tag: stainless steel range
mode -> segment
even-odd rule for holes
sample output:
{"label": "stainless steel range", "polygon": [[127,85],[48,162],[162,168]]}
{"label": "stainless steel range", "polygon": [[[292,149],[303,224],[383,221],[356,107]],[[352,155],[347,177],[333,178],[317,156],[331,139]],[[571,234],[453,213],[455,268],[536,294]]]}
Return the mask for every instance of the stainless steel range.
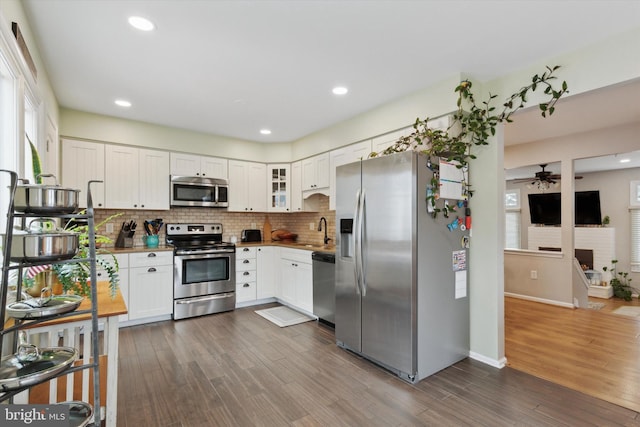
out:
{"label": "stainless steel range", "polygon": [[235,292],[235,244],[222,242],[222,224],[218,223],[192,224],[179,224],[167,224],[166,231],[166,240],[167,244],[174,246],[174,303],[173,316],[175,320],[232,310],[235,308],[236,297]]}

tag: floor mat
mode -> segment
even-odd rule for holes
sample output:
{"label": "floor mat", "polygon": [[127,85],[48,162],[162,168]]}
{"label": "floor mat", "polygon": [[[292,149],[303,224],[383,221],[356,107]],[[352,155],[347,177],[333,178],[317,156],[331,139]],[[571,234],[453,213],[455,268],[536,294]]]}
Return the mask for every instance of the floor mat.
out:
{"label": "floor mat", "polygon": [[261,310],[256,310],[255,313],[281,327],[285,327],[309,321],[314,320],[313,318],[285,306],[280,306]]}
{"label": "floor mat", "polygon": [[611,312],[614,314],[628,316],[636,317],[640,317],[640,307],[636,306],[623,306]]}

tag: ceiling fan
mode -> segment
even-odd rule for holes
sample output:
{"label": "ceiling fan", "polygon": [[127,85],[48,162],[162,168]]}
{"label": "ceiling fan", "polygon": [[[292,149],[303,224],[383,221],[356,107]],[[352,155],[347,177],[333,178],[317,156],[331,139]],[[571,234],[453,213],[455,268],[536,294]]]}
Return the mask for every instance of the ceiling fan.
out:
{"label": "ceiling fan", "polygon": [[[546,170],[547,164],[540,164],[541,171],[536,172],[534,177],[530,178],[525,178],[513,180],[512,182],[517,183],[529,182],[528,187],[531,188],[536,187],[543,190],[548,189],[552,186],[557,187],[558,183],[557,181],[561,179],[561,175]],[[582,176],[574,176],[574,179],[582,179]]]}

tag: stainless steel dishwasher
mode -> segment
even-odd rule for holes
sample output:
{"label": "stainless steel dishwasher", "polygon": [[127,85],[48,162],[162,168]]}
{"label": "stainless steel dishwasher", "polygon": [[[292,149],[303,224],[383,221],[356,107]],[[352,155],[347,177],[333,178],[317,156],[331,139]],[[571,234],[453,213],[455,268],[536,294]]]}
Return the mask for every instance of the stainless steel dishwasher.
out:
{"label": "stainless steel dishwasher", "polygon": [[327,252],[312,252],[312,258],[313,280],[313,312],[318,317],[319,321],[334,328],[335,318],[335,254]]}

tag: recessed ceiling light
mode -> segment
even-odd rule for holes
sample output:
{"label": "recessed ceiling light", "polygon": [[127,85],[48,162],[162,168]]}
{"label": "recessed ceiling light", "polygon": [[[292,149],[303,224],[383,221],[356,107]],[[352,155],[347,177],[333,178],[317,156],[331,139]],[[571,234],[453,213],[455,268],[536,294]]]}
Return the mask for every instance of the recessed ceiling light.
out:
{"label": "recessed ceiling light", "polygon": [[155,27],[155,25],[149,20],[145,18],[137,16],[131,16],[128,20],[129,24],[131,25],[135,28],[142,31],[152,31]]}
{"label": "recessed ceiling light", "polygon": [[131,107],[131,102],[121,99],[117,99],[119,100],[115,100],[115,104],[121,107]]}
{"label": "recessed ceiling light", "polygon": [[619,162],[622,163],[628,163],[632,160],[628,158],[622,158],[624,159],[620,159]]}
{"label": "recessed ceiling light", "polygon": [[271,130],[267,129],[262,129],[261,128],[260,133],[264,135],[269,135],[271,134]]}
{"label": "recessed ceiling light", "polygon": [[332,90],[333,94],[338,95],[343,95],[347,93],[348,93],[348,89],[346,87],[338,86],[339,87],[334,87]]}

